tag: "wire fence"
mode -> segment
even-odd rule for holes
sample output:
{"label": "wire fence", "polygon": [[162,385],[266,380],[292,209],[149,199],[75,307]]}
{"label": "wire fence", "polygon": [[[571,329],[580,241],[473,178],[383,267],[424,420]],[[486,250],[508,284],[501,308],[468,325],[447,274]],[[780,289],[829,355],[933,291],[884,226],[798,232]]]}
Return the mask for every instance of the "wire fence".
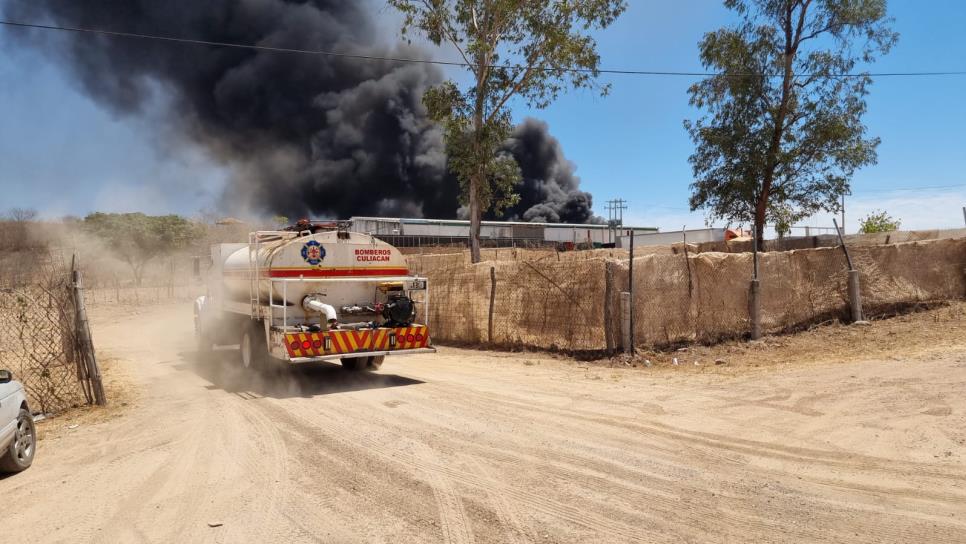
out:
{"label": "wire fence", "polygon": [[0,289],[0,367],[11,371],[24,386],[31,409],[50,414],[93,401],[91,385],[79,346],[75,316],[75,304],[69,273],[65,270],[55,270],[46,279],[28,284]]}
{"label": "wire fence", "polygon": [[[430,316],[434,338],[439,342],[479,344],[508,347],[521,346],[572,351],[612,350],[622,342],[621,293],[630,291],[629,262],[617,249],[557,254],[530,250],[501,250],[500,260],[493,259],[497,253],[483,254],[493,260],[470,266],[466,254],[408,255],[411,270],[430,278],[432,301]],[[709,343],[748,335],[751,329],[750,292],[753,264],[751,253],[690,252],[685,245],[638,257],[634,261],[633,318],[636,345],[665,346],[691,342]],[[852,249],[867,315],[879,315],[909,305],[966,298],[966,237],[917,242],[861,246]],[[816,323],[849,318],[848,264],[840,246],[759,254],[761,329],[768,333],[791,331]]]}
{"label": "wire fence", "polygon": [[95,287],[75,291],[69,263],[58,251],[34,251],[30,259],[3,259],[2,271],[12,273],[0,275],[0,368],[10,370],[24,386],[30,408],[50,415],[83,404],[90,404],[103,398],[93,351],[81,333],[87,325],[79,318],[77,292],[82,293],[86,307],[113,306],[137,306],[189,301],[205,292],[201,279],[191,274],[191,257],[165,264],[158,285],[140,287],[124,285],[113,275],[91,273]]}
{"label": "wire fence", "polygon": [[204,286],[197,282],[190,282],[182,285],[170,285],[135,287],[131,286],[125,287],[121,286],[88,288],[84,290],[85,301],[88,307],[119,305],[163,304],[167,303],[191,301],[206,292]]}

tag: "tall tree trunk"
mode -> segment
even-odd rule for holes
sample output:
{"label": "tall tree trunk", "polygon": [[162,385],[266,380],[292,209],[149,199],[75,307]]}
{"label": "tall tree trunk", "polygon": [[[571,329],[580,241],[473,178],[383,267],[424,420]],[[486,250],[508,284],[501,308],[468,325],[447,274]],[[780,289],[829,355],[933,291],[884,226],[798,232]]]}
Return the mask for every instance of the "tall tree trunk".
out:
{"label": "tall tree trunk", "polygon": [[470,216],[470,241],[471,263],[479,263],[481,260],[480,240],[481,224],[481,204],[478,194],[479,184],[478,177],[474,176],[470,183],[470,196],[469,200]]}
{"label": "tall tree trunk", "polygon": [[[755,241],[758,251],[764,251],[764,229],[766,217],[768,200],[768,195],[767,190],[764,190],[756,203],[754,224],[755,234]],[[771,184],[769,180],[762,185],[769,188]]]}
{"label": "tall tree trunk", "polygon": [[485,97],[485,82],[483,76],[483,71],[485,64],[485,58],[482,53],[478,53],[476,58],[477,66],[477,87],[474,117],[474,155],[477,162],[475,175],[470,180],[470,193],[469,197],[470,211],[470,240],[471,262],[475,264],[481,261],[480,241],[482,205],[480,198],[480,193],[484,183],[487,183],[485,169],[486,161],[490,158],[485,155],[483,140]]}
{"label": "tall tree trunk", "polygon": [[787,3],[785,15],[782,23],[785,41],[783,65],[783,79],[781,96],[777,111],[773,119],[774,125],[772,137],[766,156],[766,167],[762,181],[762,186],[755,206],[755,228],[758,250],[763,252],[764,246],[763,233],[770,194],[774,179],[775,172],[779,164],[778,157],[782,140],[785,130],[785,124],[788,114],[794,76],[793,65],[797,53],[808,4],[801,5],[797,26],[794,21],[795,3]]}

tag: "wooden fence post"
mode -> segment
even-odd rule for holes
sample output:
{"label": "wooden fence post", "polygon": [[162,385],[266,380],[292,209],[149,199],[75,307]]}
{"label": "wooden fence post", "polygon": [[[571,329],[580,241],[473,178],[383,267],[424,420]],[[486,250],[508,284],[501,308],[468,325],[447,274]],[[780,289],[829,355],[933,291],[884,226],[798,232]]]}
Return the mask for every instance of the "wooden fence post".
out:
{"label": "wooden fence post", "polygon": [[81,282],[80,271],[72,269],[73,290],[76,311],[75,323],[81,356],[86,367],[87,373],[90,380],[95,404],[103,407],[107,404],[100,371],[97,362],[90,332]]}
{"label": "wooden fence post", "polygon": [[494,325],[493,320],[494,316],[495,294],[496,284],[495,267],[491,266],[490,271],[490,276],[491,284],[489,305],[488,318],[488,341],[491,345],[493,342],[493,329]]}
{"label": "wooden fence post", "polygon": [[628,354],[633,353],[634,349],[632,335],[632,318],[633,310],[631,302],[631,292],[621,292],[620,296],[621,306],[621,326],[623,351]]}
{"label": "wooden fence post", "polygon": [[853,323],[858,323],[864,321],[862,306],[859,273],[857,269],[855,269],[853,261],[844,240],[843,233],[834,217],[832,222],[835,226],[839,241],[848,263],[848,293],[850,301],[850,312]]}
{"label": "wooden fence post", "polygon": [[614,281],[613,274],[613,262],[605,261],[604,274],[605,278],[604,300],[603,309],[604,313],[605,345],[608,353],[613,353],[615,349],[613,318],[613,285]]}

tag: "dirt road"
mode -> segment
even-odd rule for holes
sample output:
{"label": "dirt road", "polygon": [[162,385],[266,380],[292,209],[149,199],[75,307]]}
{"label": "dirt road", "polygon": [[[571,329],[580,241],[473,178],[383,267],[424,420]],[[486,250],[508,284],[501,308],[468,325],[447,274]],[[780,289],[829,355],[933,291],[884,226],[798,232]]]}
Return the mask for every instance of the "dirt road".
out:
{"label": "dirt road", "polygon": [[965,542],[966,530],[966,350],[910,360],[860,362],[726,373],[601,367],[539,355],[497,354],[447,349],[435,356],[390,359],[376,375],[349,375],[336,366],[307,367],[260,377],[239,371],[230,350],[200,361],[192,350],[190,307],[169,306],[121,319],[100,314],[93,330],[102,355],[139,387],[138,399],[111,419],[67,429],[58,419],[49,420],[34,466],[25,473],[0,480],[4,535],[10,542],[729,542]]}

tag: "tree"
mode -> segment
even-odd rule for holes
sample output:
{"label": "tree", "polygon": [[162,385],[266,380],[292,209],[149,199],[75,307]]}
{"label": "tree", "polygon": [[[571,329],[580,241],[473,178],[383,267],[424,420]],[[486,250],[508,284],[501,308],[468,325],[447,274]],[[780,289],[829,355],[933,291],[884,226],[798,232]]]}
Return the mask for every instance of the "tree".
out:
{"label": "tree", "polygon": [[[482,212],[492,208],[499,212],[518,201],[513,189],[521,179],[519,167],[509,154],[500,152],[500,146],[511,135],[512,123],[507,104],[512,97],[523,98],[531,107],[546,108],[566,87],[581,88],[597,87],[599,60],[595,40],[584,32],[609,26],[626,8],[624,0],[388,0],[404,17],[402,32],[404,36],[416,30],[438,46],[448,42],[457,50],[472,78],[472,83],[463,89],[450,80],[426,92],[424,102],[431,118],[443,125],[448,157],[448,167],[460,182],[462,203],[469,207],[472,262],[480,261],[479,238]],[[603,95],[609,88],[600,86]]]}
{"label": "tree", "polygon": [[33,221],[37,218],[38,214],[37,210],[30,208],[23,208],[15,207],[8,210],[7,217],[12,221],[18,223],[24,223]]}
{"label": "tree", "polygon": [[901,220],[892,217],[884,211],[880,211],[876,210],[871,213],[860,221],[860,227],[859,232],[867,234],[896,231],[900,228]]}
{"label": "tree", "polygon": [[806,217],[822,210],[839,211],[838,197],[848,191],[850,178],[859,167],[875,163],[879,138],[868,138],[861,118],[866,110],[865,98],[872,80],[868,75],[850,75],[859,62],[868,63],[891,49],[898,37],[889,27],[885,0],[725,0],[725,5],[740,15],[740,23],[706,34],[699,45],[702,65],[718,73],[693,85],[689,90],[691,105],[707,111],[709,115],[684,124],[697,148],[690,158],[695,178],[690,199],[691,210],[705,208],[709,219],[754,223],[760,246],[765,222],[776,220],[781,209],[790,208],[795,217]]}
{"label": "tree", "polygon": [[15,207],[10,209],[4,214],[0,215],[0,248],[6,251],[18,251],[30,249],[37,249],[47,245],[43,242],[41,237],[31,235],[31,231],[38,230],[33,224],[39,215],[36,209]]}
{"label": "tree", "polygon": [[774,228],[780,242],[787,236],[791,234],[791,229],[795,222],[803,218],[795,213],[788,205],[782,204],[777,204],[774,207],[773,219],[774,217]]}
{"label": "tree", "polygon": [[148,216],[142,213],[125,213],[121,214],[96,212],[85,217],[83,223],[84,229],[102,240],[131,267],[137,286],[141,286],[145,265],[154,258],[186,247],[200,236],[201,232],[197,225],[178,215]]}

